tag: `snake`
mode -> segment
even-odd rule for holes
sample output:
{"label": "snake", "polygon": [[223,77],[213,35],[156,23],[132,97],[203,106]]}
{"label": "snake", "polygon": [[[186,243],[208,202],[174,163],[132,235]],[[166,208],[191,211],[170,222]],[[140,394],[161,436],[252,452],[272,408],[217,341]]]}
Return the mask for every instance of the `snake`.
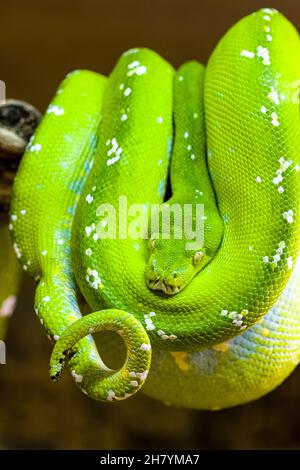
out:
{"label": "snake", "polygon": [[[197,61],[189,61],[176,70],[156,52],[146,48],[133,48],[122,54],[109,77],[87,70],[76,70],[68,74],[60,86],[28,145],[15,178],[10,216],[10,228],[16,254],[23,268],[36,279],[35,311],[54,346],[50,361],[50,378],[55,381],[60,378],[66,363],[81,391],[95,400],[113,402],[129,398],[140,390],[152,397],[168,404],[190,408],[215,410],[242,404],[261,397],[275,388],[294,370],[300,359],[300,217],[300,132],[299,111],[300,45],[298,32],[288,19],[275,9],[265,8],[244,17],[231,27],[215,47],[206,67]],[[161,215],[169,211],[169,237],[165,236],[160,224],[151,230],[156,211]],[[175,209],[191,216],[192,229],[175,238],[184,223],[176,219]],[[109,367],[107,357],[118,355],[118,337],[122,339],[121,365],[116,368]],[[94,335],[100,332],[97,350]]]}
{"label": "snake", "polygon": [[22,272],[19,264],[14,254],[9,231],[9,220],[8,213],[11,196],[12,184],[18,164],[28,141],[40,118],[40,114],[38,110],[26,102],[18,100],[4,100],[0,102],[0,277],[1,281],[0,286],[0,342],[5,339],[10,318],[14,311],[16,306],[22,277]]}

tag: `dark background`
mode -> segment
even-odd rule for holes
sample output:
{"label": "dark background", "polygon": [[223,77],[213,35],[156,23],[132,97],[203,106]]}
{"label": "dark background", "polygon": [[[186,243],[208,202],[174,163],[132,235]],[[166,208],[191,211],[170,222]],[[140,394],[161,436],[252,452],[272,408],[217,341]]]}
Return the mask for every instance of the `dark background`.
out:
{"label": "dark background", "polygon": [[[300,448],[300,418],[299,409],[300,381],[297,371],[277,390],[261,400],[238,408],[216,412],[200,412],[169,407],[139,394],[126,402],[110,404],[95,403],[77,389],[69,376],[65,374],[60,384],[52,384],[48,377],[48,364],[51,347],[33,312],[33,284],[27,278],[22,289],[17,310],[12,320],[7,340],[8,357],[6,366],[0,366],[0,448],[44,448],[51,449],[72,448],[127,449],[150,448],[251,449]],[[218,40],[230,26],[244,15],[262,7],[275,7],[282,11],[300,29],[300,0],[288,0],[263,2],[247,0],[211,1],[189,0],[18,0],[2,1],[0,5],[0,78],[7,84],[7,96],[27,100],[43,111],[64,75],[72,69],[89,68],[105,74],[109,73],[119,55],[132,46],[146,46],[154,49],[176,66],[191,58],[205,62]]]}

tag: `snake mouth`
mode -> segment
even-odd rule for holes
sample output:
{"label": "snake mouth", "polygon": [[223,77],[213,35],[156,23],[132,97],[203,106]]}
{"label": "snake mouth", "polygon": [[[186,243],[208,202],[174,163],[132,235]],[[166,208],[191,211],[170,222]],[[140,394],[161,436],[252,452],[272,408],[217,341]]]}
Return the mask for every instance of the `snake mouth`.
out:
{"label": "snake mouth", "polygon": [[148,279],[147,282],[148,287],[152,290],[159,290],[163,292],[168,295],[174,295],[178,293],[181,289],[180,286],[171,284],[164,279],[157,278],[159,279]]}

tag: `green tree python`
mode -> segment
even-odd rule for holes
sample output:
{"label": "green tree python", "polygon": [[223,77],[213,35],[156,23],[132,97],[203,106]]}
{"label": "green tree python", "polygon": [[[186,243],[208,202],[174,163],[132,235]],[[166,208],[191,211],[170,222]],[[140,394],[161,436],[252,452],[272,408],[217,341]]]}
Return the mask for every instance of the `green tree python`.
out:
{"label": "green tree python", "polygon": [[[36,314],[54,345],[50,363],[50,377],[58,381],[66,362],[80,389],[93,399],[111,402],[128,398],[142,387],[146,394],[170,404],[201,409],[219,409],[252,401],[272,390],[288,376],[300,361],[300,257],[300,180],[299,65],[300,46],[298,33],[288,20],[274,9],[263,9],[242,19],[225,34],[213,52],[206,68],[193,60],[176,70],[155,52],[140,47],[123,53],[108,79],[92,71],[73,71],[63,81],[28,146],[15,179],[10,217],[10,227],[16,254],[24,269],[38,281],[35,302]],[[203,243],[194,242],[190,233],[180,239],[160,237],[160,233],[137,237],[120,234],[110,238],[111,218],[103,207],[115,208],[115,222],[120,228],[125,209],[117,210],[125,197],[131,222],[137,217],[140,234],[148,234],[148,209],[154,205],[162,209],[174,204],[182,208],[187,204],[203,206]],[[111,330],[123,338],[126,348],[124,363],[116,370],[109,369],[97,349],[92,334]],[[165,201],[168,176],[170,174],[171,196]],[[81,315],[83,299],[89,307],[89,314]],[[135,213],[136,203],[145,208],[145,215]],[[173,216],[170,229],[173,235],[176,223]]]}
{"label": "green tree python", "polygon": [[8,214],[11,196],[12,185],[19,161],[25,149],[27,143],[38,123],[40,119],[40,114],[38,110],[24,101],[14,100],[5,100],[0,103],[0,341],[4,339],[6,334],[9,320],[15,308],[19,289],[22,271],[12,248],[9,230],[9,219]]}

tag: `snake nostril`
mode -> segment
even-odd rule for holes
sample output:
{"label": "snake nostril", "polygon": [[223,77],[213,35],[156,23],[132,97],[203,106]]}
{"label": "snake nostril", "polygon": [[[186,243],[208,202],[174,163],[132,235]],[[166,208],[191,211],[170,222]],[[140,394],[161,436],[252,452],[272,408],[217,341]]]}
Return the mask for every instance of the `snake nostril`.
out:
{"label": "snake nostril", "polygon": [[150,287],[156,286],[160,281],[160,280],[156,274],[152,271],[151,270],[146,279],[147,283]]}

